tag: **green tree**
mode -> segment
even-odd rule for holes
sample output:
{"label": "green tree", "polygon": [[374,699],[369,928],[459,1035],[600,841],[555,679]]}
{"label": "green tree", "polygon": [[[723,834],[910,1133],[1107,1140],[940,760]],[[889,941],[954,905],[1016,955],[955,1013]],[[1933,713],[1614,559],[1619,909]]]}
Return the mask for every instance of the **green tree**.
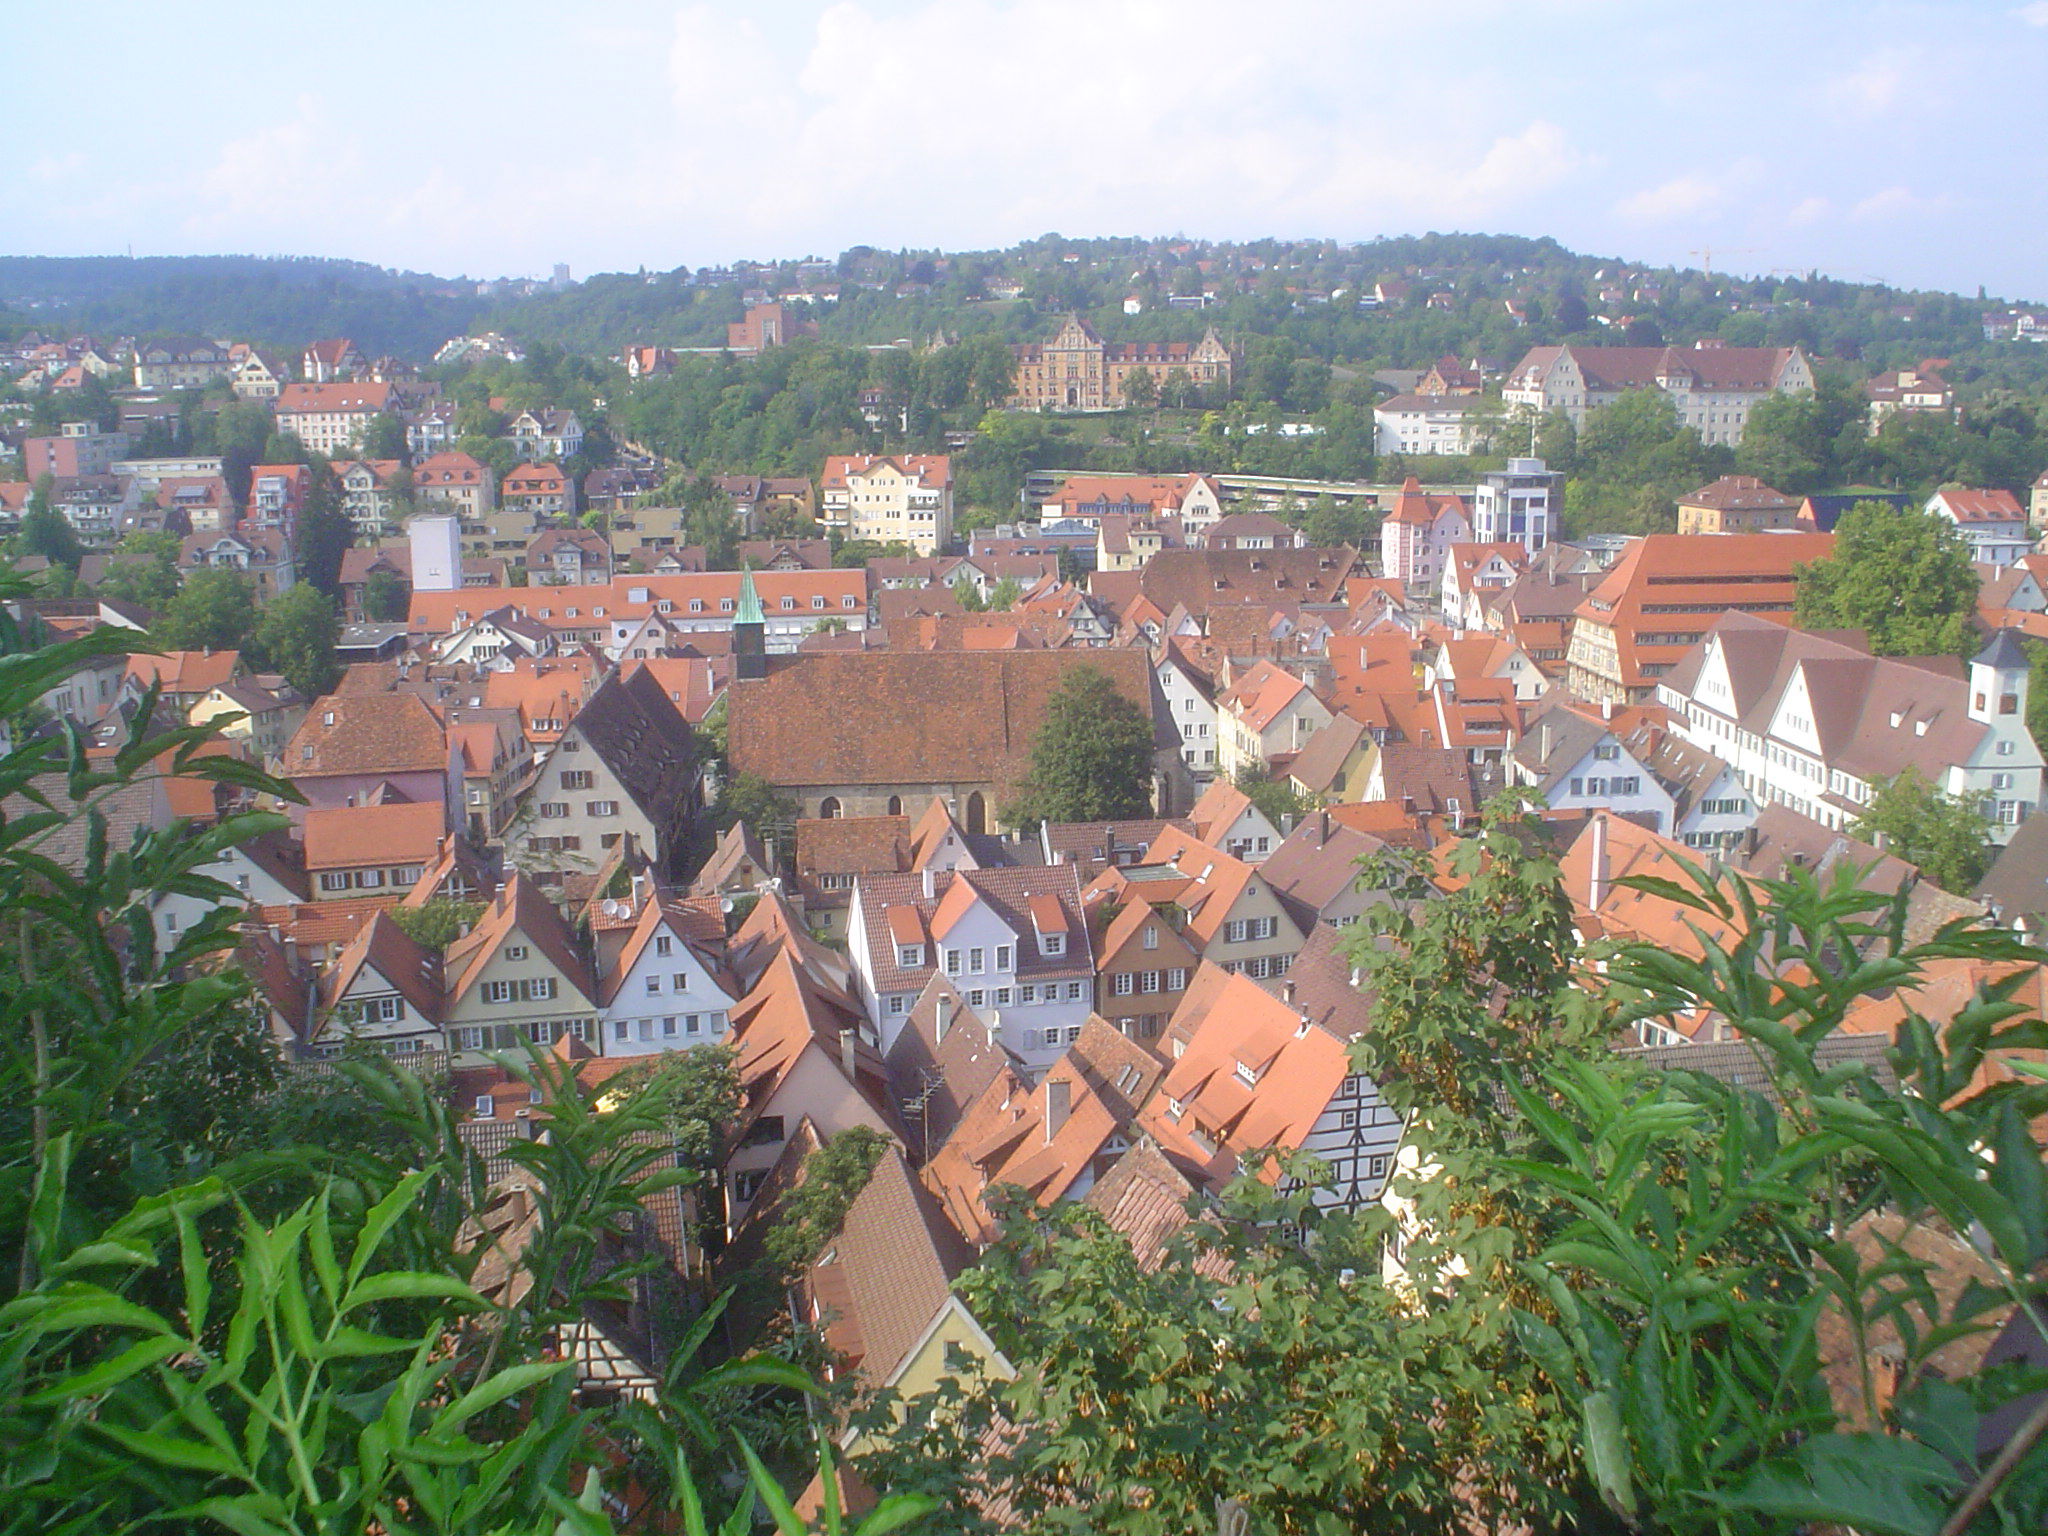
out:
{"label": "green tree", "polygon": [[992,588],[986,602],[986,611],[999,612],[1012,610],[1023,595],[1022,585],[1015,577],[1005,576],[998,580]]}
{"label": "green tree", "polygon": [[[1983,1069],[2042,1046],[2048,1027],[2012,999],[2043,956],[2000,931],[1954,923],[1926,943],[1908,942],[1907,893],[1872,893],[1846,868],[1825,889],[1805,870],[1786,882],[1732,883],[1696,867],[1671,880],[1631,877],[1623,882],[1692,910],[1695,931],[1731,934],[1696,958],[1668,947],[1630,945],[1608,958],[1608,989],[1627,1006],[1617,1022],[1711,1018],[1743,1040],[1769,1091],[1741,1090],[1683,1068],[1649,1080],[1606,1058],[1502,1083],[1536,1128],[1536,1147],[1511,1170],[1573,1218],[1525,1268],[1542,1300],[1518,1311],[1518,1333],[1579,1426],[1579,1454],[1605,1505],[1632,1528],[1696,1536],[1778,1536],[1824,1528],[1922,1536],[2034,1532],[2048,1523],[2048,1412],[2019,1398],[2040,1385],[2039,1371],[1942,1369],[1936,1352],[2011,1315],[2039,1329],[2037,1267],[2048,1252],[2048,1169],[2027,1124],[2048,1109],[2041,1073]],[[1823,1061],[1819,1049],[1877,997],[1904,1013],[1883,1073],[1852,1057]],[[1932,974],[1960,963],[2008,973],[1944,1016],[1923,1016],[1915,994]],[[1943,1243],[1970,1248],[1983,1276],[1958,1287],[1927,1256]],[[2002,1417],[1999,1455],[1978,1454],[1980,1432]],[[1798,956],[1798,985],[1784,983],[1786,957]]]}
{"label": "green tree", "polygon": [[1989,865],[1992,852],[1988,822],[1981,807],[1944,792],[1911,767],[1877,785],[1873,797],[1850,826],[1851,834],[1869,842],[1880,842],[1898,857],[1919,867],[1926,876],[1944,889],[1965,897],[1976,889]]}
{"label": "green tree", "polygon": [[54,477],[46,473],[35,482],[22,518],[16,543],[20,554],[42,555],[54,565],[62,565],[75,572],[83,558],[84,548],[71,524],[54,505]]}
{"label": "green tree", "polygon": [[373,460],[396,460],[404,463],[409,457],[404,421],[393,412],[381,412],[376,415],[359,431],[356,447],[361,457]]}
{"label": "green tree", "polygon": [[1233,779],[1234,786],[1245,794],[1269,821],[1284,831],[1305,812],[1307,803],[1288,781],[1273,778],[1263,762],[1249,761],[1240,766]]}
{"label": "green tree", "polygon": [[1011,825],[1118,819],[1151,814],[1153,729],[1144,712],[1117,690],[1107,673],[1085,663],[1069,669],[1051,696],[1033,744],[1029,770],[1015,803],[1001,814]]}
{"label": "green tree", "polygon": [[329,692],[338,680],[341,670],[335,658],[338,626],[333,603],[327,596],[307,583],[298,583],[262,607],[250,639],[262,658],[309,701]]}
{"label": "green tree", "polygon": [[442,897],[435,897],[416,907],[402,905],[391,908],[389,914],[398,927],[422,947],[438,952],[444,950],[473,926],[484,910],[481,904]]}
{"label": "green tree", "polygon": [[1303,515],[1298,526],[1314,547],[1333,548],[1346,545],[1362,549],[1375,547],[1378,536],[1378,518],[1355,502],[1342,503],[1326,493],[1317,497]]}
{"label": "green tree", "polygon": [[721,830],[743,821],[762,837],[789,838],[801,809],[794,798],[757,775],[744,772],[730,778],[721,788],[714,811],[714,820]]}
{"label": "green tree", "polygon": [[241,572],[224,568],[206,568],[192,571],[175,597],[164,607],[153,634],[157,641],[170,650],[240,649],[248,643],[258,621],[257,608],[250,583]]}
{"label": "green tree", "polygon": [[964,613],[979,613],[987,611],[990,606],[971,577],[963,574],[952,584],[951,593]]}
{"label": "green tree", "polygon": [[1125,377],[1123,389],[1123,401],[1128,408],[1136,410],[1149,410],[1158,404],[1160,393],[1158,383],[1149,369],[1142,366],[1133,370]]}
{"label": "green tree", "polygon": [[1873,653],[1881,655],[1960,655],[1972,639],[1969,628],[1979,585],[1966,544],[1950,521],[1918,509],[1901,509],[1874,502],[1858,502],[1836,524],[1834,549],[1829,558],[1798,568],[1795,618],[1803,627],[1864,629]]}
{"label": "green tree", "polygon": [[338,598],[340,571],[344,552],[353,545],[356,528],[344,509],[340,484],[326,460],[315,457],[311,462],[311,482],[305,506],[300,511],[296,535],[299,579],[331,598]]}
{"label": "green tree", "polygon": [[[389,1060],[342,1059],[314,1097],[357,1113],[303,1117],[241,967],[226,962],[239,939],[237,893],[203,873],[225,849],[284,818],[243,812],[201,830],[180,824],[107,838],[113,805],[164,771],[293,800],[296,792],[232,756],[204,755],[205,727],[158,733],[144,711],[111,757],[72,761],[62,740],[40,736],[0,746],[1,1005],[14,1028],[0,1059],[0,1429],[0,1526],[9,1531],[135,1529],[167,1520],[191,1531],[499,1531],[526,1536],[611,1532],[600,1492],[624,1493],[623,1457],[641,1494],[690,1536],[746,1530],[756,1496],[781,1518],[789,1501],[760,1458],[730,1433],[766,1425],[764,1394],[788,1403],[811,1386],[785,1361],[699,1359],[712,1323],[672,1332],[675,1353],[644,1403],[606,1407],[579,1398],[557,1345],[559,1325],[639,1297],[657,1262],[613,1245],[647,1223],[645,1201],[702,1180],[739,1100],[729,1053],[698,1050],[600,1107],[569,1065],[543,1055],[512,1066],[535,1085],[550,1135],[508,1151],[542,1217],[511,1258],[532,1284],[482,1294],[480,1225],[491,1188],[484,1162],[459,1135],[442,1090]],[[136,642],[121,628],[40,646],[0,611],[0,717],[12,716],[81,664]],[[151,912],[170,893],[220,904],[160,949]],[[921,1512],[898,1502],[859,1528],[876,1536]],[[801,1480],[815,1462],[806,1450],[783,1473]],[[25,596],[23,584],[0,573],[0,597]]]}
{"label": "green tree", "polygon": [[176,565],[181,543],[175,534],[149,530],[138,530],[125,535],[115,549],[98,592],[152,610],[163,608],[178,592],[181,579]]}
{"label": "green tree", "polygon": [[381,570],[372,573],[364,584],[363,609],[365,617],[371,622],[392,623],[405,621],[409,613],[411,590],[408,583],[394,572]]}
{"label": "green tree", "polygon": [[841,1227],[852,1204],[866,1186],[889,1141],[869,1127],[855,1125],[836,1134],[805,1162],[801,1182],[777,1206],[763,1246],[766,1260],[778,1278],[787,1284],[812,1262]]}

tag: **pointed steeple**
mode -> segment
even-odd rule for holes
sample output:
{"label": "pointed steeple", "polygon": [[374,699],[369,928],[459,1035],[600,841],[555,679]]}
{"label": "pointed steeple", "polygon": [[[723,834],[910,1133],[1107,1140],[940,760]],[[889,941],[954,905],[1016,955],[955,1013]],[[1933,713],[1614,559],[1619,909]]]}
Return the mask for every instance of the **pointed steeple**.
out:
{"label": "pointed steeple", "polygon": [[735,675],[739,680],[755,680],[766,675],[765,618],[749,564],[744,566],[732,631],[732,647]]}
{"label": "pointed steeple", "polygon": [[743,565],[735,623],[765,624],[765,618],[753,578],[750,563]]}

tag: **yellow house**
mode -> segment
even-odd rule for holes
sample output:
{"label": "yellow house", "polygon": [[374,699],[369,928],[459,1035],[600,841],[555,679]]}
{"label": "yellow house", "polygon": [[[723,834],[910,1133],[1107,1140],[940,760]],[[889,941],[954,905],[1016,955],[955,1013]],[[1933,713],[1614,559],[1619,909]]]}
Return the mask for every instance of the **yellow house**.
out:
{"label": "yellow house", "polygon": [[274,692],[245,679],[231,679],[212,688],[188,709],[188,724],[203,725],[222,717],[239,715],[243,718],[228,720],[218,728],[221,737],[242,747],[245,758],[260,765],[279,755],[306,715],[305,701],[286,685]]}
{"label": "yellow house", "polygon": [[1289,780],[1296,793],[1318,805],[1336,805],[1361,800],[1377,750],[1375,740],[1361,722],[1340,712],[1311,736],[1289,766]]}
{"label": "yellow house", "polygon": [[1165,534],[1157,525],[1141,519],[1115,514],[1102,516],[1097,526],[1097,570],[1110,572],[1140,570],[1165,546]]}

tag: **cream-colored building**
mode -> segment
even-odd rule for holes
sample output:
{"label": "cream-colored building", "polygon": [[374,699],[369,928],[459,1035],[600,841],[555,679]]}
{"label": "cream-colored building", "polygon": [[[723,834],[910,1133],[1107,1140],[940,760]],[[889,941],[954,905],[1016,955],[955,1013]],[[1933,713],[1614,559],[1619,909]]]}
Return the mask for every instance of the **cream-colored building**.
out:
{"label": "cream-colored building", "polygon": [[950,458],[945,455],[844,455],[827,458],[822,479],[822,524],[838,529],[849,539],[904,544],[921,556],[940,553],[952,538],[953,494]]}
{"label": "cream-colored building", "polygon": [[1694,428],[1706,444],[1739,445],[1751,406],[1774,393],[1810,393],[1815,386],[1811,366],[1802,348],[1727,348],[1716,343],[1697,343],[1691,347],[1650,348],[1555,346],[1532,348],[1505,382],[1503,400],[1539,414],[1562,412],[1581,430],[1590,413],[1612,403],[1630,389],[1656,389],[1672,401],[1682,425]]}
{"label": "cream-colored building", "polygon": [[359,434],[379,414],[393,409],[393,391],[389,383],[286,384],[277,399],[276,420],[279,433],[296,436],[309,450],[331,457],[353,444]]}

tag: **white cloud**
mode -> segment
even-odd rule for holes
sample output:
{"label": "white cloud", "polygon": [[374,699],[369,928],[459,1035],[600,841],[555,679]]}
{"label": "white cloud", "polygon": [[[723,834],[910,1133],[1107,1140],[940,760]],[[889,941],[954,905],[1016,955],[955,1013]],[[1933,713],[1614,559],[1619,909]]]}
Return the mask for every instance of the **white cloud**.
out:
{"label": "white cloud", "polygon": [[1833,206],[1829,199],[1819,196],[1809,196],[1803,199],[1788,212],[1786,219],[1789,224],[1800,225],[1810,225],[1820,222],[1832,212]]}
{"label": "white cloud", "polygon": [[1627,221],[1641,223],[1670,222],[1698,216],[1716,209],[1725,202],[1730,189],[1724,179],[1687,173],[1633,194],[1616,205],[1615,214]]}
{"label": "white cloud", "polygon": [[1925,60],[1917,60],[1902,50],[1892,49],[1873,54],[1848,72],[1836,76],[1826,82],[1823,92],[1831,103],[1864,115],[1877,115],[1891,110],[1903,100],[1908,86],[1917,81],[1924,84]]}
{"label": "white cloud", "polygon": [[1905,186],[1893,185],[1868,196],[1856,203],[1850,210],[1849,217],[1859,221],[1870,221],[1905,218],[1922,214],[1936,206],[1935,201],[1920,197]]}
{"label": "white cloud", "polygon": [[259,226],[300,222],[325,230],[341,210],[336,201],[365,186],[365,161],[354,139],[336,126],[322,104],[310,94],[300,94],[289,114],[223,144],[214,160],[197,178],[197,202],[186,222],[194,231],[229,230],[254,222]]}
{"label": "white cloud", "polygon": [[2032,0],[2032,3],[2021,6],[2013,13],[2022,21],[2035,27],[2048,27],[2048,0]]}
{"label": "white cloud", "polygon": [[1318,232],[1488,220],[1565,180],[1584,164],[1562,126],[1532,113],[1463,114],[1466,126],[1445,127],[1441,86],[1423,71],[1360,91],[1357,61],[1391,55],[1419,24],[1391,0],[1273,0],[1259,29],[1247,30],[1233,0],[926,0],[894,13],[842,0],[790,37],[708,4],[678,12],[670,55],[674,138],[650,158],[655,191],[643,213],[685,220],[713,212],[730,242],[786,249],[836,238],[904,243],[1005,241],[1055,228],[1076,232],[1201,228],[1206,232]]}

